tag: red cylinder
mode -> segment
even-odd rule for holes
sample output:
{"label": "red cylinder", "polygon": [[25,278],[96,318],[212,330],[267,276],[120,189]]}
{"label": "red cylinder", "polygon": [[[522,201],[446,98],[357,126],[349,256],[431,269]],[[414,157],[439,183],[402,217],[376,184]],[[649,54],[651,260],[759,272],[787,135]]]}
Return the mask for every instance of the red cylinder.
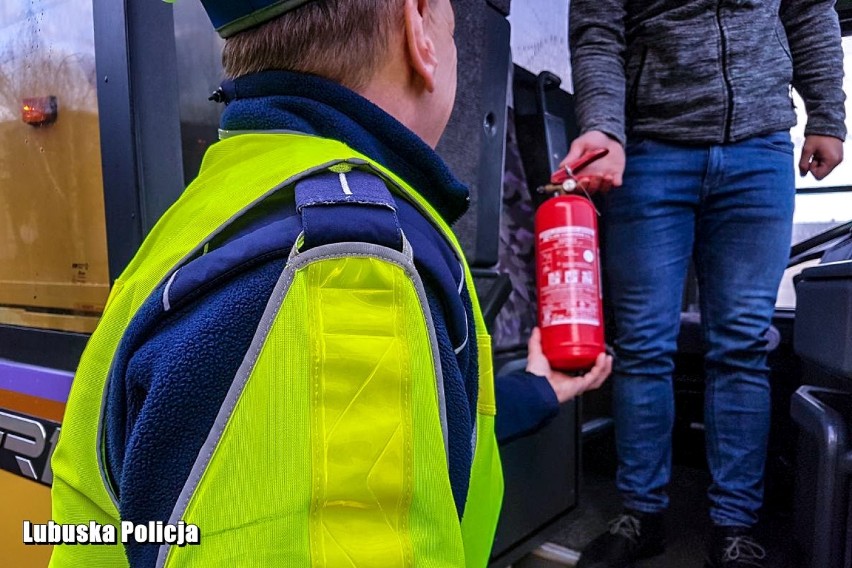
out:
{"label": "red cylinder", "polygon": [[547,200],[539,208],[535,217],[538,304],[538,316],[542,339],[542,350],[553,368],[565,371],[576,371],[590,368],[599,354],[605,350],[603,325],[598,234],[596,211],[588,199],[575,195],[561,195]]}

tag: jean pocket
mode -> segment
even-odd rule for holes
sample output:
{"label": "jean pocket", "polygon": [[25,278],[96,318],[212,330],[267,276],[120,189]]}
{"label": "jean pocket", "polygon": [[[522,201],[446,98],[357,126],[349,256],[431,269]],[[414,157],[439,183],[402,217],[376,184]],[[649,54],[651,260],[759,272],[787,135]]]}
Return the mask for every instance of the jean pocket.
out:
{"label": "jean pocket", "polygon": [[780,131],[769,135],[757,137],[754,140],[760,147],[772,150],[793,156],[794,152],[794,145],[791,139],[790,133],[787,131]]}

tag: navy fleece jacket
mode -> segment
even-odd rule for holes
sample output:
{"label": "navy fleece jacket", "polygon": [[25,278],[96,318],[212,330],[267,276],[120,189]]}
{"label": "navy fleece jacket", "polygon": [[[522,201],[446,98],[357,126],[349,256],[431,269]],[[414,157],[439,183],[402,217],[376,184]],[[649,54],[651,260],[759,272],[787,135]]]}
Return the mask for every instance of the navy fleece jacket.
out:
{"label": "navy fleece jacket", "polygon": [[[246,351],[290,249],[302,226],[293,204],[275,201],[234,224],[217,248],[181,267],[169,285],[158,288],[135,316],[120,345],[110,378],[105,415],[107,468],[118,495],[122,519],[134,521],[167,520]],[[449,223],[455,220],[467,209],[468,192],[430,147],[384,111],[346,88],[316,77],[282,72],[269,72],[242,78],[222,86],[228,104],[221,123],[224,131],[286,130],[337,139],[393,170],[424,196]],[[447,409],[449,473],[458,515],[463,513],[470,473],[478,380],[476,344],[471,303],[455,254],[414,206],[396,198],[398,219],[413,247],[415,264],[424,284],[439,346]],[[546,379],[525,372],[497,378],[497,436],[504,441],[539,428],[559,410],[555,396]],[[132,566],[154,566],[157,547],[128,543],[126,550]],[[345,237],[345,224],[341,224],[340,238]],[[358,212],[353,210],[351,220],[356,223]]]}

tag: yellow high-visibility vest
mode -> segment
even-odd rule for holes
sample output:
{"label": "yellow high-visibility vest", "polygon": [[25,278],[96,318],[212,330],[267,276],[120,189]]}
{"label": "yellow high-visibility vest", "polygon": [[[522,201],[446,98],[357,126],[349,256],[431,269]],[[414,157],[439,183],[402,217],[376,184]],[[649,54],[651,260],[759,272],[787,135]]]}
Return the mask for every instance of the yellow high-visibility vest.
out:
{"label": "yellow high-visibility vest", "polygon": [[[338,141],[294,134],[242,134],[215,144],[206,155],[199,176],[157,223],[113,288],[102,319],[83,354],[68,401],[60,439],[53,455],[53,519],[58,523],[120,524],[119,508],[105,465],[102,415],[108,375],[119,344],[135,313],[155,289],[233,220],[275,192],[292,192],[294,182],[319,171],[356,165],[381,177],[392,191],[414,203],[449,242],[461,262],[473,306],[479,358],[479,386],[474,456],[464,516],[459,521],[452,495],[436,385],[439,362],[422,287],[409,252],[363,243],[338,243],[291,254],[252,343],[169,521],[196,524],[202,536],[199,546],[161,546],[157,566],[369,566],[484,567],[487,563],[501,503],[503,482],[494,429],[495,408],[491,348],[470,273],[456,238],[431,205],[395,174]],[[122,546],[58,546],[51,560],[51,567],[89,567],[128,566]],[[351,301],[365,291],[383,301]]]}

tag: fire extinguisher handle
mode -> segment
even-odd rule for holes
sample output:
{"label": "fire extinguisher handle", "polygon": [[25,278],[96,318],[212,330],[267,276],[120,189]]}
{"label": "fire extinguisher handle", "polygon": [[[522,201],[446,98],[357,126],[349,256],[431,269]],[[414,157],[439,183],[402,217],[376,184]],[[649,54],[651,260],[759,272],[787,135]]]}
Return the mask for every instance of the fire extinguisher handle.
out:
{"label": "fire extinguisher handle", "polygon": [[597,148],[597,149],[587,152],[580,157],[577,161],[569,165],[570,170],[575,174],[592,163],[608,155],[609,151],[607,148]]}
{"label": "fire extinguisher handle", "polygon": [[585,153],[576,160],[565,167],[558,170],[551,175],[551,184],[560,184],[572,177],[581,170],[596,161],[602,158],[608,154],[609,150],[605,148],[599,148]]}

